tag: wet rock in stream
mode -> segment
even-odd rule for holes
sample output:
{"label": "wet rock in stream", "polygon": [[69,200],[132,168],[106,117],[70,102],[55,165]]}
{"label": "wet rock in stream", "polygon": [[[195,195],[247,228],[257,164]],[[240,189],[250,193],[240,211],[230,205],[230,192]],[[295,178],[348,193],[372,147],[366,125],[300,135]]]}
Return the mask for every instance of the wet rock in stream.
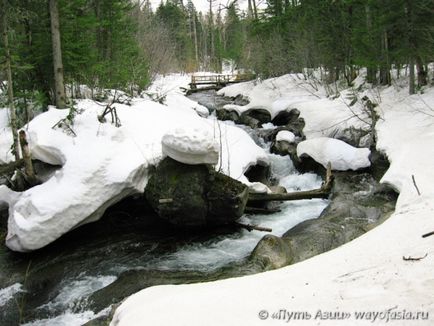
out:
{"label": "wet rock in stream", "polygon": [[360,236],[384,221],[394,211],[397,195],[389,186],[380,184],[368,173],[346,172],[334,172],[335,179],[332,192],[330,204],[322,213],[319,218],[305,221],[297,225],[288,231],[280,238],[264,237],[258,244],[250,256],[250,261],[261,266],[266,270],[278,268],[304,260],[335,248],[348,242]]}
{"label": "wet rock in stream", "polygon": [[242,216],[248,197],[248,188],[240,182],[215,171],[212,167],[203,164],[195,165],[184,164],[167,157],[159,165],[146,186],[145,195],[147,200],[158,214],[162,218],[174,225],[182,227],[198,227],[210,225],[220,225],[233,222]]}

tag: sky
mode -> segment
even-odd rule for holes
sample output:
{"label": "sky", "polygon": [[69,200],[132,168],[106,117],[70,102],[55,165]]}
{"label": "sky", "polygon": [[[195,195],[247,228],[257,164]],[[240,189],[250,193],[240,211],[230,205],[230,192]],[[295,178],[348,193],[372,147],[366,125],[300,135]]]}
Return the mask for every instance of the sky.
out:
{"label": "sky", "polygon": [[[206,0],[192,0],[198,12],[199,11],[205,12],[209,10],[209,2]],[[214,0],[215,2],[213,9],[217,10],[219,6],[220,3],[224,5],[229,4],[227,3],[231,0]],[[239,8],[243,10],[247,9],[248,0],[238,0]],[[161,0],[151,0],[151,4],[155,10],[161,2]],[[265,0],[257,0],[257,3],[261,3],[266,1]],[[185,4],[187,3],[187,0],[184,0]]]}

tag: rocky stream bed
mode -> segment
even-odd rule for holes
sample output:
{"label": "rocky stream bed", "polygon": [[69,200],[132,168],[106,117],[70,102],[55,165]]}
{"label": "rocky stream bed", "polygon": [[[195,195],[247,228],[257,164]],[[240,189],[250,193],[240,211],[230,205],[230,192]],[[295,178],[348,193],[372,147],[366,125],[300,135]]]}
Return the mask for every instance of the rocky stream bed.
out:
{"label": "rocky stream bed", "polygon": [[[380,223],[393,212],[396,199],[395,191],[377,182],[387,166],[387,161],[376,159],[372,168],[356,172],[335,172],[333,189],[329,200],[318,199],[297,201],[275,204],[281,211],[270,215],[244,215],[240,220],[245,223],[263,225],[273,229],[272,234],[246,230],[230,226],[196,230],[176,228],[159,219],[142,196],[126,199],[107,210],[104,216],[100,221],[78,228],[45,248],[29,254],[15,254],[2,245],[0,250],[0,319],[4,325],[80,325],[92,320],[89,325],[107,324],[111,308],[126,297],[144,288],[160,284],[176,284],[209,281],[261,272],[295,263],[339,246],[359,236]],[[291,146],[276,146],[276,131],[271,128],[262,128],[261,116],[244,116],[241,121],[236,115],[226,112],[217,114],[220,118],[235,120],[250,134],[257,144],[278,154],[269,154],[270,173],[267,177],[270,184],[283,186],[289,191],[316,189],[321,185],[323,169],[311,162],[303,164],[303,174],[297,171],[292,161],[295,149]],[[229,103],[246,104],[243,98],[223,98],[210,91],[189,96],[214,112],[210,118],[215,118],[215,110]],[[303,139],[302,129],[303,121],[289,114],[278,129],[293,131],[298,139]],[[3,243],[6,232],[7,211],[2,210],[0,218],[0,236]],[[266,177],[260,173],[250,171],[249,176],[253,182]]]}

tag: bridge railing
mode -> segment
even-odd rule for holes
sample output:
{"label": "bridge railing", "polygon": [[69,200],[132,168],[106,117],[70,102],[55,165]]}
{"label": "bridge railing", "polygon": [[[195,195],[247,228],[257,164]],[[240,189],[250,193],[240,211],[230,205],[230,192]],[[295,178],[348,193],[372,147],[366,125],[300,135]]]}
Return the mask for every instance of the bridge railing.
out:
{"label": "bridge railing", "polygon": [[191,78],[191,83],[192,85],[201,84],[224,84],[241,82],[251,80],[257,77],[253,74],[228,74],[222,75],[224,74],[220,75],[192,75]]}

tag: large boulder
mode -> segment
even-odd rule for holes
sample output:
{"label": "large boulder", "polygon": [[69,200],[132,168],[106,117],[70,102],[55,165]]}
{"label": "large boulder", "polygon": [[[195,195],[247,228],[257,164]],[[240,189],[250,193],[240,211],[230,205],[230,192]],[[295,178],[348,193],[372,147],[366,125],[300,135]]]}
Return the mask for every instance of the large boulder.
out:
{"label": "large boulder", "polygon": [[247,110],[242,113],[239,120],[241,124],[243,124],[249,126],[253,128],[257,128],[262,126],[262,124],[271,122],[271,115],[268,109],[267,108],[259,107],[255,107]]}
{"label": "large boulder", "polygon": [[242,216],[248,197],[248,188],[243,184],[225,175],[214,171],[210,166],[202,164],[196,165],[189,165],[178,162],[170,158],[165,158],[159,165],[145,188],[145,197],[160,217],[177,226],[194,227],[227,224],[233,222]]}
{"label": "large boulder", "polygon": [[220,108],[216,110],[216,112],[217,118],[222,121],[227,121],[227,120],[235,122],[238,122],[240,118],[240,117],[237,111],[229,109],[221,108]]}

